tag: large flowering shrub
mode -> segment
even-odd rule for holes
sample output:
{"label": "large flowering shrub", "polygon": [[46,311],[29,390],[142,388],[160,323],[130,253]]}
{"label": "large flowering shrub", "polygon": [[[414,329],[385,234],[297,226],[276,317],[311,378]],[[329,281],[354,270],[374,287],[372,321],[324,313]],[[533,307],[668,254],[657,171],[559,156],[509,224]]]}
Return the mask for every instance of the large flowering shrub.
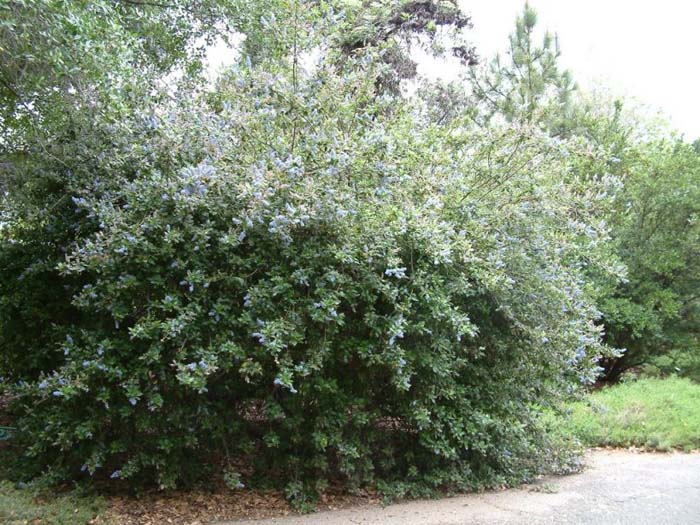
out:
{"label": "large flowering shrub", "polygon": [[[224,467],[228,481],[250,483],[264,475],[284,483],[290,498],[301,498],[335,478],[354,486],[370,483],[398,492],[470,487],[523,480],[552,464],[554,448],[538,418],[540,407],[593,377],[600,342],[595,311],[581,276],[584,265],[605,265],[598,255],[606,230],[590,217],[612,183],[604,177],[579,180],[569,159],[593,154],[580,144],[558,142],[531,128],[476,130],[457,117],[448,128],[431,125],[418,99],[412,107],[375,92],[377,72],[370,53],[341,76],[322,65],[312,74],[295,77],[243,68],[228,73],[216,90],[182,102],[160,103],[118,126],[106,125],[93,133],[90,147],[74,148],[61,166],[48,160],[34,175],[34,186],[19,186],[9,195],[2,226],[5,285],[1,319],[3,344],[20,338],[7,312],[17,312],[25,286],[39,296],[31,308],[71,313],[33,321],[44,333],[21,343],[26,353],[43,357],[24,370],[4,364],[16,381],[14,409],[27,465],[63,480],[90,475],[170,486],[196,479],[209,467]],[[51,201],[51,180],[61,201],[34,215],[19,215],[29,201]],[[26,262],[44,252],[42,263]]]}

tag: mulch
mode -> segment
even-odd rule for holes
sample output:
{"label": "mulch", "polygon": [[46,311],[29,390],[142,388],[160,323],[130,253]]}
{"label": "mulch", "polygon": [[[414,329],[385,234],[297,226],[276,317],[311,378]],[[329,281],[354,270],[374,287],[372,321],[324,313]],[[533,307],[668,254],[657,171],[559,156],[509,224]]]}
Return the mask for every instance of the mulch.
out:
{"label": "mulch", "polygon": [[[230,520],[251,520],[287,516],[296,513],[289,505],[281,492],[274,491],[264,492],[249,490],[238,490],[234,491],[223,489],[217,492],[189,491],[142,495],[138,497],[108,497],[109,509],[104,516],[109,524],[126,525],[202,525]],[[316,511],[332,510],[365,504],[379,503],[380,499],[376,494],[362,491],[358,494],[352,495],[340,490],[330,489],[320,496]],[[95,524],[104,522],[96,519]]]}

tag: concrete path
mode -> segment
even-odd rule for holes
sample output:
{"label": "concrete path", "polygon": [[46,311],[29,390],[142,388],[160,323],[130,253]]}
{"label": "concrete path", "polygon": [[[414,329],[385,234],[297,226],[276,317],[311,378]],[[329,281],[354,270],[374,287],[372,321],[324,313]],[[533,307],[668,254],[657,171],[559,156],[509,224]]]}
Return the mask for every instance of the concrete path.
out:
{"label": "concrete path", "polygon": [[438,500],[409,502],[386,507],[366,506],[302,516],[243,522],[228,522],[229,525],[243,524],[268,525],[453,525],[476,524],[597,524],[672,525],[700,524],[700,454],[648,454],[617,451],[593,451],[588,458],[588,467],[583,473],[570,476],[548,478],[535,485],[499,492],[476,494]]}

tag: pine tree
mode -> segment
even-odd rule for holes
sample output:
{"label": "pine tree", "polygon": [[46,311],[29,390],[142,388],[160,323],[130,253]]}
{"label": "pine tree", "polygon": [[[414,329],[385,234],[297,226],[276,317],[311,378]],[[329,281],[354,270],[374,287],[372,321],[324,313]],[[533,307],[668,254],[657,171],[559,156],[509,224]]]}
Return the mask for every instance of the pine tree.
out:
{"label": "pine tree", "polygon": [[470,75],[474,97],[477,103],[483,106],[486,121],[498,114],[504,117],[508,122],[519,121],[527,123],[540,123],[554,134],[560,133],[575,85],[569,72],[560,68],[558,61],[561,54],[558,37],[546,31],[540,45],[535,42],[536,12],[526,3],[523,12],[516,19],[515,31],[509,36],[510,49],[505,60],[499,54],[483,69],[471,70]]}

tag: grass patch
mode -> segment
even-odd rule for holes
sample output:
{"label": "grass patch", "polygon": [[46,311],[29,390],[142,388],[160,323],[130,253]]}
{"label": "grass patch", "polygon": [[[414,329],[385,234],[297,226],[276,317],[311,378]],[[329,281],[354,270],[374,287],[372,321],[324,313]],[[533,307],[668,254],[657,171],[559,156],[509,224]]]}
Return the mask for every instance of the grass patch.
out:
{"label": "grass patch", "polygon": [[585,400],[571,404],[571,418],[564,424],[587,446],[607,446],[624,447],[633,446],[662,451],[677,449],[688,451],[700,449],[700,385],[683,378],[647,378],[620,384],[591,393]]}
{"label": "grass patch", "polygon": [[57,495],[42,492],[30,487],[19,489],[11,481],[0,481],[0,523],[7,525],[60,525],[107,524],[104,520],[98,517],[105,509],[105,505],[102,499],[93,497],[81,497],[72,493]]}
{"label": "grass patch", "polygon": [[21,469],[21,463],[17,458],[16,453],[6,442],[0,445],[0,525],[107,525],[108,521],[102,517],[107,509],[107,505],[104,499],[93,495],[82,495],[77,491],[63,492],[59,493],[42,486],[11,481]]}

